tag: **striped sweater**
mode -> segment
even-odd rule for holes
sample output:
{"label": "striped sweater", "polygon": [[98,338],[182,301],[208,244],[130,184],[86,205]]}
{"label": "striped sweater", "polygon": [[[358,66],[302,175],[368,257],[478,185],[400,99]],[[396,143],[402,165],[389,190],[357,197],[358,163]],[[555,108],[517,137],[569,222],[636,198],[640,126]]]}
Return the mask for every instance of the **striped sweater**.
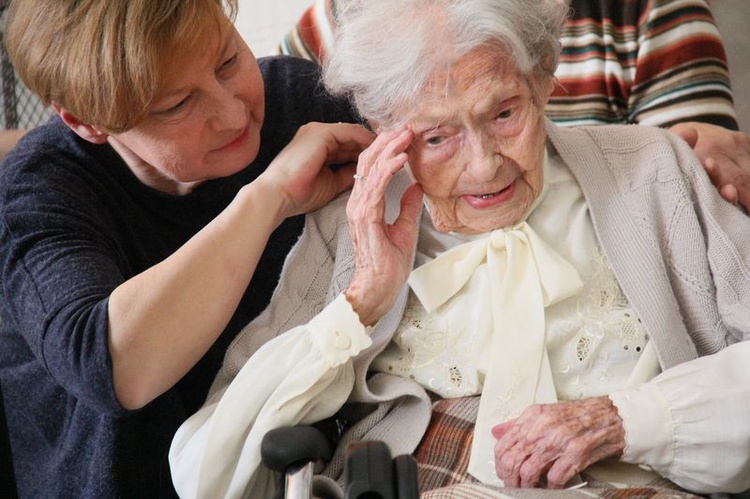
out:
{"label": "striped sweater", "polygon": [[[547,107],[547,116],[561,125],[584,125],[614,123],[636,123],[666,127],[679,122],[692,121],[706,122],[737,130],[738,125],[734,111],[725,51],[717,28],[706,0],[572,0],[570,17],[563,30],[561,59],[556,75],[559,82]],[[315,0],[314,4],[304,13],[297,25],[282,41],[280,49],[283,53],[314,59],[324,58],[333,41],[336,13],[336,0]]]}

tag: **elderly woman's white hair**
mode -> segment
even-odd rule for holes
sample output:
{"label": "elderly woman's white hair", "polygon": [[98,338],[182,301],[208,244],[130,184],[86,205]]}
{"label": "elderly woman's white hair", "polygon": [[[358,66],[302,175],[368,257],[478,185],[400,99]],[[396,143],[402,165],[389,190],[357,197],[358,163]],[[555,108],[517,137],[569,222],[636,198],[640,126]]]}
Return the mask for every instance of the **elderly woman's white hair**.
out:
{"label": "elderly woman's white hair", "polygon": [[547,77],[551,77],[557,66],[561,49],[559,36],[568,11],[568,0],[347,0],[339,3],[339,24],[334,45],[324,71],[324,82],[332,94],[349,96],[363,117],[384,127],[394,126],[429,82],[430,75],[436,70],[448,68],[463,56],[482,45],[495,44],[513,59],[518,70],[527,77],[533,93],[537,95]]}

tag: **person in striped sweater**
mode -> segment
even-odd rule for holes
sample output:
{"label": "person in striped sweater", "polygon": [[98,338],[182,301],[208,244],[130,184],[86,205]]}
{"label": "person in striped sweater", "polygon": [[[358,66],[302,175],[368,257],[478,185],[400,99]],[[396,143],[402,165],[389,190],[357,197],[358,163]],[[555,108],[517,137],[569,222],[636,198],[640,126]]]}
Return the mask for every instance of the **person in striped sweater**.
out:
{"label": "person in striped sweater", "polygon": [[[639,124],[669,128],[691,144],[725,199],[750,210],[750,135],[738,131],[724,46],[706,0],[567,0],[570,4],[570,14],[561,36],[562,50],[560,64],[556,73],[557,84],[546,109],[547,116],[560,125]],[[337,12],[344,2],[333,0],[315,0],[280,44],[280,52],[319,61],[325,58],[334,36]]]}

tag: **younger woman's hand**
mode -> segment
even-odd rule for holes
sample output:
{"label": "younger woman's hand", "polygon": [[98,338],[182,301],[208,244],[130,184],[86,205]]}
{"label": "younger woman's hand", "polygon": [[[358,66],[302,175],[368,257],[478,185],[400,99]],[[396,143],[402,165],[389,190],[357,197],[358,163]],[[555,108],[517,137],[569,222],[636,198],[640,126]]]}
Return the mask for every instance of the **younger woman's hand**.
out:
{"label": "younger woman's hand", "polygon": [[406,152],[413,139],[413,133],[406,128],[382,133],[360,157],[357,167],[357,177],[347,207],[347,213],[355,254],[355,276],[344,294],[364,325],[373,325],[391,308],[412,267],[418,232],[417,220],[421,210],[422,190],[418,184],[411,185],[402,197],[400,215],[391,225],[385,219],[385,193],[390,179],[407,164]]}
{"label": "younger woman's hand", "polygon": [[[361,125],[345,123],[328,124],[324,123],[309,123],[300,128],[290,143],[284,148],[255,182],[263,185],[272,190],[283,201],[282,216],[286,217],[316,210],[322,207],[340,193],[352,186],[353,180],[354,166],[360,153],[373,142],[376,136]],[[332,169],[329,165],[338,165],[337,169]]]}
{"label": "younger woman's hand", "polygon": [[734,131],[706,123],[689,122],[674,125],[669,129],[679,135],[690,145],[699,157],[713,184],[718,188],[721,195],[728,201],[736,205],[741,205],[746,211],[750,212],[750,135],[743,132]]}

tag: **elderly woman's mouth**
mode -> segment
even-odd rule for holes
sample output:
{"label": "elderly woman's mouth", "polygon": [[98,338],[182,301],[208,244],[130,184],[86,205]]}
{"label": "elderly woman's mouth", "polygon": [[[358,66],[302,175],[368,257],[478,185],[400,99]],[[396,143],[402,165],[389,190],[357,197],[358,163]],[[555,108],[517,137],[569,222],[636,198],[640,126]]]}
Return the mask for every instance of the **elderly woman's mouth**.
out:
{"label": "elderly woman's mouth", "polygon": [[464,197],[471,206],[475,208],[487,208],[507,201],[513,198],[516,183],[514,182],[499,191],[480,194],[465,195]]}
{"label": "elderly woman's mouth", "polygon": [[488,194],[484,194],[476,196],[474,197],[477,197],[481,199],[489,199],[498,195],[501,191],[500,192]]}

